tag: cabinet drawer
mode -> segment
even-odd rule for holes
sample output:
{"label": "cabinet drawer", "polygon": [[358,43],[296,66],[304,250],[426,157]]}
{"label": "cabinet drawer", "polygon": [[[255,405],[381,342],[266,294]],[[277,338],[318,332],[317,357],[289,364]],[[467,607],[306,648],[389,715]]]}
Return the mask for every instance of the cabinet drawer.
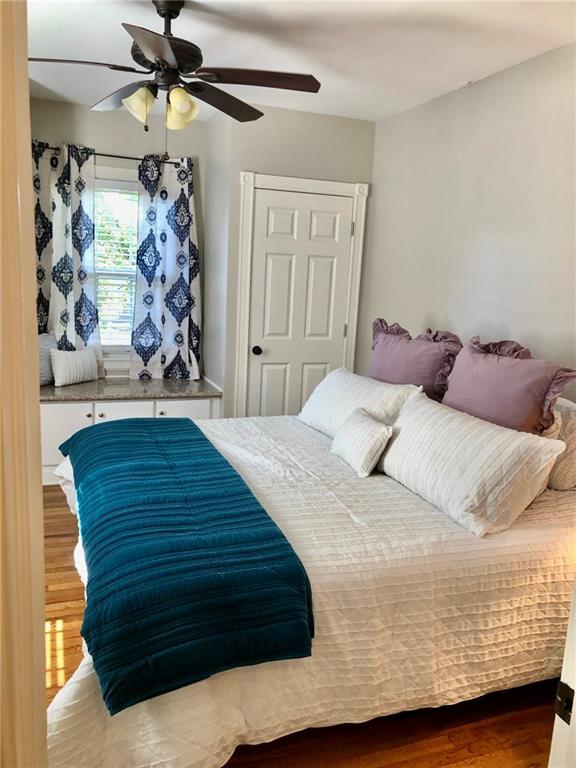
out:
{"label": "cabinet drawer", "polygon": [[94,404],[95,410],[95,423],[100,423],[106,421],[129,418],[154,417],[154,401],[143,400],[141,401],[99,401]]}
{"label": "cabinet drawer", "polygon": [[93,423],[93,402],[81,402],[79,403],[47,403],[41,404],[41,439],[42,461],[43,466],[53,466],[59,464],[63,458],[62,454],[58,451],[58,446],[77,431]]}
{"label": "cabinet drawer", "polygon": [[155,402],[156,414],[157,417],[170,417],[174,418],[183,417],[193,419],[209,419],[211,416],[211,399],[193,399],[191,400],[159,400]]}

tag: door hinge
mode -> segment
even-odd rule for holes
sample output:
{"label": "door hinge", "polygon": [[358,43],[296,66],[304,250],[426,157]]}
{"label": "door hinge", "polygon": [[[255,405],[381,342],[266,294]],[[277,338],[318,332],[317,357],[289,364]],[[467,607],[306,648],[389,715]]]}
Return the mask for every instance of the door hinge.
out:
{"label": "door hinge", "polygon": [[344,330],[343,335],[345,339],[347,336],[348,329],[348,325],[346,322],[344,325]]}
{"label": "door hinge", "polygon": [[355,236],[355,223],[353,220],[351,223],[351,230],[350,234],[352,238],[353,237]]}
{"label": "door hinge", "polygon": [[570,725],[574,701],[574,690],[567,684],[560,680],[558,684],[555,703],[555,713],[566,723]]}

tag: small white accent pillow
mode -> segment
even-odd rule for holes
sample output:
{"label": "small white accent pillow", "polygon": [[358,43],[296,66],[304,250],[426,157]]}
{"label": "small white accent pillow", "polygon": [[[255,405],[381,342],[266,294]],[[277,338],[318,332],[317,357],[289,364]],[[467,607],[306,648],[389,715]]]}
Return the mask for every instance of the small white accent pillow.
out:
{"label": "small white accent pillow", "polygon": [[55,386],[61,386],[79,383],[87,381],[99,379],[98,362],[97,356],[94,350],[89,348],[78,351],[51,350],[51,360],[54,377]]}
{"label": "small white accent pillow", "polygon": [[333,438],[338,430],[355,409],[360,408],[377,420],[390,424],[394,422],[401,408],[410,395],[419,392],[421,388],[411,385],[398,385],[386,383],[351,373],[344,368],[340,368],[327,375],[313,391],[297,418],[309,426],[320,431]]}
{"label": "small white accent pillow", "polygon": [[570,490],[576,487],[576,403],[560,397],[556,403],[555,412],[560,417],[561,423],[558,439],[564,442],[566,446],[565,452],[560,455],[554,465],[548,483],[548,487],[560,491]]}
{"label": "small white accent pillow", "polygon": [[54,380],[51,362],[51,351],[57,348],[57,339],[51,334],[46,333],[38,335],[39,355],[40,386],[51,384]]}
{"label": "small white accent pillow", "polygon": [[392,427],[376,420],[361,409],[355,409],[336,433],[330,451],[343,460],[362,478],[368,477],[376,465],[390,438],[393,431]]}
{"label": "small white accent pillow", "polygon": [[394,427],[394,434],[378,468],[422,497],[478,536],[501,531],[509,527],[538,494],[546,480],[557,457],[564,449],[564,443],[528,433],[520,432],[493,424],[430,400],[423,394],[410,399],[402,409]]}

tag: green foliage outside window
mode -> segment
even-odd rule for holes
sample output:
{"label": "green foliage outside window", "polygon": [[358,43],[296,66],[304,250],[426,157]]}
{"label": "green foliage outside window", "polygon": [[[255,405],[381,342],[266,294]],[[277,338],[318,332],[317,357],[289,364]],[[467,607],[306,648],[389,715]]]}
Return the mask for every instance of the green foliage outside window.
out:
{"label": "green foliage outside window", "polygon": [[138,245],[137,231],[138,217],[138,193],[134,190],[97,189],[95,195],[95,257],[97,302],[99,315],[101,341],[103,345],[129,345],[131,336],[135,288],[136,253]]}

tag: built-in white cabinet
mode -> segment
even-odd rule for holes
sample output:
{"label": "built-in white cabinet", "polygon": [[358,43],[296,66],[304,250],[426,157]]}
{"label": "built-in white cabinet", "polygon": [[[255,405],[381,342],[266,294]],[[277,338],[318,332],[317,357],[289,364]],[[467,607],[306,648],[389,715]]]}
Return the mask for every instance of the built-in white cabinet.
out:
{"label": "built-in white cabinet", "polygon": [[129,418],[151,418],[155,415],[154,411],[155,405],[154,401],[146,400],[140,401],[101,401],[94,404],[95,412],[94,423],[100,423],[106,421]]}
{"label": "built-in white cabinet", "polygon": [[58,449],[59,445],[77,431],[93,423],[94,404],[90,402],[64,403],[41,404],[41,438],[42,460],[43,466],[56,466],[62,460],[62,456]]}
{"label": "built-in white cabinet", "polygon": [[161,400],[155,401],[155,417],[177,418],[204,419],[214,418],[218,415],[212,412],[214,406],[220,403],[209,400],[183,400]]}
{"label": "built-in white cabinet", "polygon": [[54,470],[63,459],[58,446],[80,429],[95,424],[117,419],[146,417],[169,418],[185,417],[192,419],[203,419],[218,418],[220,414],[220,398],[197,398],[193,399],[156,400],[118,401],[106,400],[91,402],[45,402],[41,404],[41,437],[43,476],[43,484],[55,484],[57,480],[54,475]]}

